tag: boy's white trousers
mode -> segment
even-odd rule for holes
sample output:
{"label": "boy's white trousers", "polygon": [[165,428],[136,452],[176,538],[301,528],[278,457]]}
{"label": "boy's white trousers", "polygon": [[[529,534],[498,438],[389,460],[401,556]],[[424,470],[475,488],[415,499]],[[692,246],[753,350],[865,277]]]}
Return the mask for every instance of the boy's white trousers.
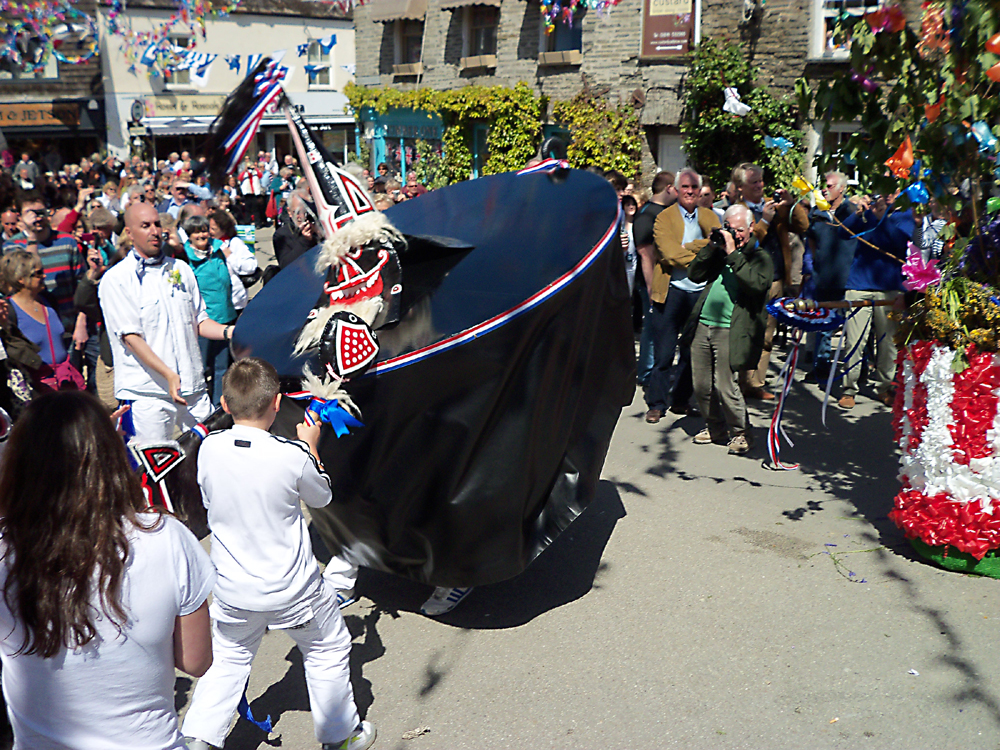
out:
{"label": "boy's white trousers", "polygon": [[313,594],[283,610],[268,612],[256,612],[231,607],[215,598],[211,605],[213,662],[208,672],[198,680],[182,729],[182,735],[202,740],[214,746],[222,747],[249,676],[252,662],[266,630],[284,630],[295,642],[303,656],[304,668],[316,738],[321,743],[338,743],[349,737],[360,723],[351,686],[349,662],[351,638],[336,602],[335,594],[329,584],[320,579]]}

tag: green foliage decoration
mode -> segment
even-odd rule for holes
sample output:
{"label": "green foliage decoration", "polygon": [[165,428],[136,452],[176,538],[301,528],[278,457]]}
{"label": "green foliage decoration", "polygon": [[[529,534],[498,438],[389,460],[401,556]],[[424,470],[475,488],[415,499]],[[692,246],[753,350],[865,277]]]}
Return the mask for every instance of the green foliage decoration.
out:
{"label": "green foliage decoration", "polygon": [[572,167],[583,168],[595,165],[605,171],[614,169],[631,178],[639,177],[642,137],[638,113],[633,107],[625,104],[613,105],[586,85],[572,100],[553,103],[552,112],[554,122],[569,129],[573,135],[567,150],[567,159]]}
{"label": "green foliage decoration", "polygon": [[[999,87],[986,76],[986,70],[1000,61],[1000,57],[984,50],[985,42],[1000,30],[1000,17],[995,0],[950,0],[924,3],[923,18],[930,12],[942,11],[948,42],[943,48],[921,44],[920,24],[910,22],[903,30],[874,32],[866,17],[842,13],[833,29],[835,42],[850,46],[850,66],[841,75],[816,81],[801,78],[795,85],[803,113],[810,113],[826,135],[833,123],[856,122],[858,126],[837,153],[821,155],[816,162],[821,169],[845,168],[857,170],[863,188],[886,194],[909,183],[889,174],[884,165],[909,135],[913,144],[914,155],[930,173],[927,188],[945,205],[961,211],[962,196],[948,187],[969,179],[977,183],[990,175],[989,162],[981,157],[968,125],[983,120],[996,132],[1000,111]],[[854,74],[868,78],[878,88],[868,91],[853,79]],[[925,107],[940,104],[940,114],[929,119]]]}
{"label": "green foliage decoration", "polygon": [[[835,23],[834,42],[849,47],[849,63],[838,75],[818,81],[800,79],[796,85],[802,113],[810,113],[825,135],[836,122],[855,122],[857,127],[838,152],[817,157],[819,169],[848,168],[857,172],[862,189],[885,194],[904,189],[894,207],[904,209],[911,205],[905,189],[919,178],[911,172],[896,177],[885,166],[909,136],[915,160],[920,162],[919,177],[946,221],[940,283],[930,286],[903,315],[899,344],[914,339],[936,340],[961,351],[970,344],[988,352],[999,349],[1000,318],[1000,216],[994,199],[984,202],[984,193],[993,180],[1000,181],[997,147],[982,142],[984,129],[1000,137],[1000,92],[986,72],[1000,61],[1000,56],[985,50],[989,39],[995,45],[1000,34],[1000,15],[996,0],[939,0],[922,3],[919,17],[907,17],[899,4],[884,5],[878,12],[860,16],[842,13]],[[866,78],[871,84],[863,87],[856,78]],[[927,208],[915,205],[920,214]]]}
{"label": "green foliage decoration", "polygon": [[449,183],[467,179],[472,175],[473,157],[470,139],[474,124],[483,123],[490,126],[486,144],[489,156],[482,168],[482,174],[494,174],[521,168],[535,154],[541,133],[543,103],[524,82],[520,82],[512,88],[497,86],[471,86],[453,90],[439,91],[424,88],[404,91],[390,88],[370,88],[349,84],[344,90],[355,113],[369,107],[383,115],[391,109],[420,110],[439,113],[444,125],[443,144],[443,170]]}
{"label": "green foliage decoration", "polygon": [[[765,89],[755,85],[755,72],[739,44],[707,37],[700,42],[693,55],[683,85],[685,103],[681,126],[685,154],[695,169],[710,179],[717,190],[722,190],[729,181],[732,169],[741,162],[753,162],[762,167],[769,186],[789,188],[792,180],[801,173],[804,151],[797,107],[787,99],[778,100]],[[735,87],[741,99],[752,110],[741,118],[723,110],[725,87]],[[794,145],[784,156],[778,148],[765,147],[765,136],[786,138]]]}

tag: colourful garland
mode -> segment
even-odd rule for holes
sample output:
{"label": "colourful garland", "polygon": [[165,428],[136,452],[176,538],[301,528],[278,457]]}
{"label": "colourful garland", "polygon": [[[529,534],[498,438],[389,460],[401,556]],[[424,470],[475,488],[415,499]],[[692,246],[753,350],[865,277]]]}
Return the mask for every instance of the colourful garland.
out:
{"label": "colourful garland", "polygon": [[[61,62],[67,64],[82,64],[92,59],[98,52],[98,36],[97,25],[91,17],[64,2],[39,2],[34,4],[12,3],[0,3],[0,10],[17,16],[16,20],[5,22],[0,21],[0,57],[15,67],[28,72],[38,72],[44,69],[51,55]],[[63,25],[85,27],[85,33],[81,35],[82,54],[67,55],[59,49],[67,35],[58,28]],[[32,58],[26,60],[22,50],[31,50]]]}
{"label": "colourful garland", "polygon": [[563,0],[541,0],[541,4],[546,36],[554,31],[556,21],[560,20],[567,25],[572,26],[574,14],[586,9],[595,11],[599,14],[618,4],[621,0]]}
{"label": "colourful garland", "polygon": [[952,547],[979,560],[1000,545],[1000,355],[970,347],[964,353],[969,365],[956,374],[957,351],[936,342],[919,341],[900,350],[897,371],[900,384],[893,410],[893,426],[902,451],[900,478],[904,488],[896,497],[889,517],[910,537],[933,547]]}

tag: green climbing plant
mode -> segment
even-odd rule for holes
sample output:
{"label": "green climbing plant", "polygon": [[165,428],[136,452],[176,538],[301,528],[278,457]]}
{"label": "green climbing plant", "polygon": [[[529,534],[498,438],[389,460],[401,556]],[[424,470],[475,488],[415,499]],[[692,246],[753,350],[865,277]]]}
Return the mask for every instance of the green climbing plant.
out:
{"label": "green climbing plant", "polygon": [[443,156],[432,144],[425,140],[417,140],[415,145],[418,158],[414,164],[413,169],[419,183],[430,189],[435,189],[448,184],[447,174]]}
{"label": "green climbing plant", "polygon": [[388,88],[370,88],[349,84],[344,91],[354,112],[360,112],[367,106],[383,115],[391,109],[420,110],[439,114],[444,124],[442,141],[444,154],[441,167],[448,183],[469,179],[473,169],[472,137],[473,127],[481,123],[489,126],[486,144],[488,155],[481,169],[483,174],[494,174],[520,168],[535,154],[541,134],[543,101],[522,81],[511,88],[499,86],[472,86],[446,91],[419,89],[404,91]]}
{"label": "green climbing plant", "polygon": [[552,106],[552,118],[555,123],[569,129],[572,135],[567,151],[567,158],[571,166],[580,168],[595,166],[607,171],[614,169],[633,179],[638,176],[640,168],[642,137],[638,114],[634,107],[624,104],[615,105],[595,93],[587,84],[572,100],[554,102]]}
{"label": "green climbing plant", "polygon": [[[769,185],[788,187],[801,170],[804,155],[803,138],[796,105],[787,99],[777,99],[766,89],[756,85],[754,69],[741,46],[731,41],[708,38],[701,41],[694,53],[683,84],[684,104],[681,127],[685,153],[696,170],[710,178],[717,190],[721,190],[729,181],[732,169],[741,162],[752,162],[762,166]],[[723,110],[725,87],[735,88],[744,104],[750,106],[750,113],[741,117]],[[779,147],[765,147],[766,136],[785,139],[791,146],[784,155]]]}

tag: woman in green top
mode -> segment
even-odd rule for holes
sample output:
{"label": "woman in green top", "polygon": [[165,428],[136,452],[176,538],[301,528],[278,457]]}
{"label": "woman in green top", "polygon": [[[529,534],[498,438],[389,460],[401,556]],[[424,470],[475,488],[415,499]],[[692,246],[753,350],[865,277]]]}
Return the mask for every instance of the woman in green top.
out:
{"label": "woman in green top", "polygon": [[[224,325],[234,324],[237,316],[232,300],[231,278],[225,256],[222,250],[220,241],[211,238],[209,220],[203,216],[196,215],[186,218],[181,227],[187,235],[185,250],[188,262],[194,273],[210,319]],[[209,384],[209,393],[214,405],[219,407],[222,385],[222,378],[231,363],[228,342],[200,338],[200,344],[205,377]]]}

